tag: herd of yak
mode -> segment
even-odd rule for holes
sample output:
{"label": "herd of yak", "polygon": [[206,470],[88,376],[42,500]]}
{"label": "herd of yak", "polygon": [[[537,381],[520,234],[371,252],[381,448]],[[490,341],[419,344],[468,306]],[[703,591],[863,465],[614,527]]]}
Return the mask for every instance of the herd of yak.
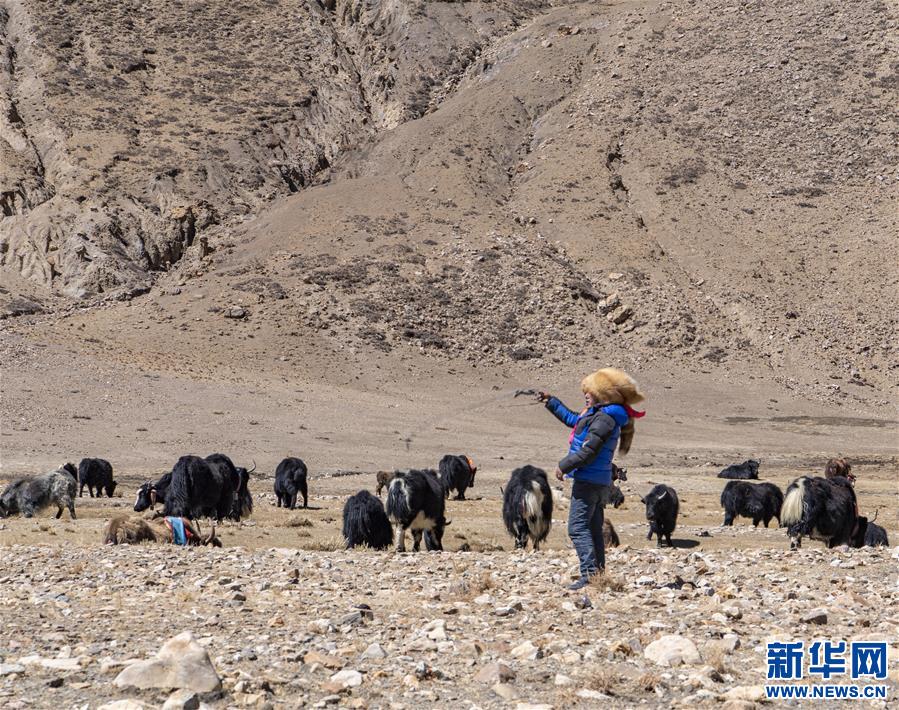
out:
{"label": "herd of yak", "polygon": [[[823,541],[829,548],[845,545],[852,547],[889,545],[885,530],[859,513],[851,466],[845,459],[830,459],[823,477],[800,476],[784,492],[772,483],[751,483],[746,479],[758,479],[759,462],[752,460],[725,468],[718,476],[729,480],[720,497],[725,514],[724,525],[731,525],[738,516],[768,526],[773,518],[788,531],[792,549],[799,548],[803,536]],[[254,510],[249,485],[253,470],[235,466],[229,457],[217,453],[206,457],[184,456],[158,480],[145,482],[138,490],[134,510],[138,513],[162,504],[162,511],[150,519],[118,515],[107,523],[103,541],[113,544],[159,541],[188,545],[221,545],[213,527],[211,533],[202,536],[197,520],[204,517],[239,521]],[[454,491],[456,500],[465,500],[465,491],[474,485],[477,466],[465,455],[446,455],[439,461],[438,470],[428,469],[377,473],[375,495],[365,489],[346,499],[343,512],[343,534],[347,548],[365,546],[375,549],[405,550],[405,531],[411,532],[414,552],[419,550],[423,538],[427,551],[441,551],[443,534],[447,525],[445,501]],[[113,495],[116,486],[111,465],[103,459],[85,458],[76,469],[72,463],[33,478],[13,481],[0,496],[0,518],[16,514],[31,517],[42,509],[56,504],[58,519],[66,508],[75,519],[74,499],[87,488],[90,496]],[[529,540],[536,551],[550,532],[554,498],[545,471],[528,464],[513,471],[503,493],[502,518],[517,548],[525,548]],[[645,505],[650,539],[656,534],[658,546],[671,546],[680,506],[676,489],[659,483],[640,501]],[[279,507],[295,509],[299,495],[308,507],[307,467],[301,459],[289,456],[280,463],[275,471],[274,491]],[[626,470],[613,466],[613,479],[605,503],[617,508],[625,499],[616,482],[626,479]],[[608,520],[603,535],[607,546],[616,546],[620,540]],[[387,487],[386,506],[380,496]]]}

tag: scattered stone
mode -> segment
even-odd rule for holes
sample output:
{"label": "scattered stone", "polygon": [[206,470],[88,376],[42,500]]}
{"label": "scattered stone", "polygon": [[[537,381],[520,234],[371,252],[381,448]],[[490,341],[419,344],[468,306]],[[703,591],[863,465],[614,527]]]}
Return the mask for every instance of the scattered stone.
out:
{"label": "scattered stone", "polygon": [[0,677],[10,675],[25,673],[25,665],[14,663],[10,664],[4,663],[0,663]]}
{"label": "scattered stone", "polygon": [[517,699],[519,695],[515,688],[508,684],[504,683],[497,683],[492,686],[491,690],[497,695],[505,700],[510,701]]}
{"label": "scattered stone", "polygon": [[212,663],[206,650],[195,639],[189,630],[174,637],[164,644],[154,659],[134,663],[123,670],[115,679],[114,684],[118,687],[159,688],[181,688],[201,692],[212,692],[221,689],[221,680]]}
{"label": "scattered stone", "polygon": [[507,665],[500,662],[493,662],[481,668],[479,672],[475,675],[475,680],[481,683],[489,684],[509,681],[515,679],[515,672]]}
{"label": "scattered stone", "polygon": [[241,319],[246,318],[248,314],[247,310],[241,307],[232,307],[227,309],[224,314],[226,318],[237,319]]}
{"label": "scattered stone", "polygon": [[802,615],[800,619],[804,624],[826,625],[828,622],[828,617],[826,609],[817,608]]}
{"label": "scattered stone", "polygon": [[364,659],[382,659],[388,655],[381,646],[381,645],[375,642],[369,645],[363,653],[361,657]]}
{"label": "scattered stone", "polygon": [[339,685],[344,688],[358,687],[362,684],[363,678],[362,674],[358,671],[349,669],[338,672],[331,676],[330,682]]}
{"label": "scattered stone", "polygon": [[666,635],[648,645],[644,651],[644,656],[648,659],[659,665],[673,667],[683,664],[688,665],[699,663],[701,659],[700,655],[695,645],[691,640],[679,635]]}
{"label": "scattered stone", "polygon": [[99,706],[96,710],[147,710],[152,707],[138,700],[129,698],[113,701]]}
{"label": "scattered stone", "polygon": [[535,646],[532,642],[528,640],[517,646],[509,654],[514,658],[521,660],[534,660],[543,656],[541,649]]}
{"label": "scattered stone", "polygon": [[193,691],[185,689],[180,689],[171,694],[162,707],[162,710],[197,710],[200,706],[199,696]]}
{"label": "scattered stone", "polygon": [[730,689],[723,694],[722,698],[725,700],[730,700],[754,702],[763,702],[767,699],[764,685],[753,685],[751,686],[737,686]]}

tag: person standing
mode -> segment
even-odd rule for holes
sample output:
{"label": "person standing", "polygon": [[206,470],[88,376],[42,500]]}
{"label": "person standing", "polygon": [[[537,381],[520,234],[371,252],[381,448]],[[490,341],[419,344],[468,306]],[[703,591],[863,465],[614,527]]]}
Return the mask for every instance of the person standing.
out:
{"label": "person standing", "polygon": [[634,420],[645,415],[631,407],[644,399],[635,380],[618,368],[603,368],[585,377],[580,385],[584,394],[585,408],[578,414],[568,408],[557,398],[545,392],[537,392],[537,399],[564,424],[572,429],[569,439],[569,452],[558,464],[554,475],[560,481],[569,475],[573,480],[568,525],[568,533],[579,558],[580,578],[568,587],[572,590],[581,589],[589,583],[591,577],[605,570],[605,554],[603,536],[604,508],[612,481],[612,462],[616,449],[623,455],[629,451],[635,431]]}

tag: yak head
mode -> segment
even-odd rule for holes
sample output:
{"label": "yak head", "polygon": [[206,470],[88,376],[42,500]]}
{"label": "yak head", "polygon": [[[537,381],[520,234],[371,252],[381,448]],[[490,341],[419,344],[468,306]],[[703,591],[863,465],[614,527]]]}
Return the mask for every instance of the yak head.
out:
{"label": "yak head", "polygon": [[642,496],[640,501],[646,505],[646,519],[649,521],[656,521],[658,509],[666,504],[669,494],[667,489],[659,493],[648,496],[644,498]]}
{"label": "yak head", "polygon": [[148,481],[141,486],[138,490],[134,510],[140,512],[152,507],[156,505],[156,490],[153,482]]}
{"label": "yak head", "polygon": [[464,456],[470,470],[470,478],[469,482],[468,487],[474,487],[475,480],[475,476],[478,470],[476,465],[470,457]]}
{"label": "yak head", "polygon": [[78,472],[73,463],[67,462],[60,467],[60,471],[64,471],[73,477],[77,482],[78,478]]}
{"label": "yak head", "polygon": [[612,466],[612,480],[627,481],[627,469],[619,467],[613,463]]}
{"label": "yak head", "polygon": [[610,490],[609,501],[616,510],[624,503],[624,497],[623,493],[619,487],[615,485],[611,485]]}
{"label": "yak head", "polygon": [[111,481],[104,486],[107,497],[112,498],[114,493],[114,491],[117,485],[117,481]]}

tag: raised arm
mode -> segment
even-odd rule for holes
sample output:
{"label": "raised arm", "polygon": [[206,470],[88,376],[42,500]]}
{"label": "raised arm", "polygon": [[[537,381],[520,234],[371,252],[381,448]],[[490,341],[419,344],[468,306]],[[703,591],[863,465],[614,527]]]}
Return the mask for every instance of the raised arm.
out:
{"label": "raised arm", "polygon": [[569,427],[574,427],[579,415],[566,407],[559,399],[553,396],[548,396],[545,405],[547,409],[551,412],[564,424]]}

